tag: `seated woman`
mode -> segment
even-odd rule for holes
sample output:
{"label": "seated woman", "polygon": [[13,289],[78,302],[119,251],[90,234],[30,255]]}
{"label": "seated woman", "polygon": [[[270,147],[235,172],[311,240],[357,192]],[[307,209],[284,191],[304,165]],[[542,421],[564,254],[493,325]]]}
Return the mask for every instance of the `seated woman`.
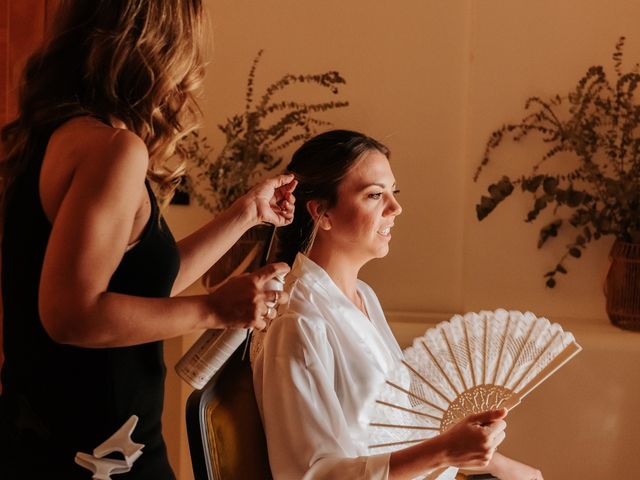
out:
{"label": "seated woman", "polygon": [[[281,259],[293,266],[285,284],[291,299],[265,334],[258,333],[254,341],[264,343],[254,358],[254,387],[267,438],[270,465],[274,479],[412,479],[449,466],[480,469],[506,480],[541,480],[542,476],[534,469],[494,452],[505,437],[505,409],[469,416],[444,433],[393,453],[371,454],[368,449],[367,408],[390,370],[403,355],[390,330],[376,296],[370,287],[357,278],[360,269],[372,259],[383,257],[388,253],[394,219],[402,210],[396,198],[396,182],[388,162],[389,151],[384,145],[362,134],[349,131],[330,131],[312,138],[296,151],[288,168],[299,182],[296,192],[298,206],[292,223],[279,231]],[[441,478],[452,478],[456,469],[450,469]]]}

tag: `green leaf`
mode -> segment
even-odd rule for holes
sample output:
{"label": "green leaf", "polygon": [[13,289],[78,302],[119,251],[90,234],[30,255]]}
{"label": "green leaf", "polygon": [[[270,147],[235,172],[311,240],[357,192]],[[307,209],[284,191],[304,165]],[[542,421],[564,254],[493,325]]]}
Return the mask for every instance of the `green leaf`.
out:
{"label": "green leaf", "polygon": [[496,208],[497,202],[493,199],[482,195],[480,204],[476,205],[476,212],[478,220],[482,220],[490,213]]}
{"label": "green leaf", "polygon": [[557,178],[553,177],[546,177],[543,182],[543,188],[546,194],[552,194],[555,192],[559,182],[558,182]]}
{"label": "green leaf", "polygon": [[555,197],[556,201],[560,204],[566,203],[568,196],[567,191],[562,189],[557,188],[555,191]]}
{"label": "green leaf", "polygon": [[527,213],[527,217],[526,221],[529,222],[531,222],[537,218],[538,212],[537,210],[532,210]]}
{"label": "green leaf", "polygon": [[534,205],[535,210],[539,210],[537,211],[544,209],[547,205],[547,201],[544,196],[539,198],[537,198]]}
{"label": "green leaf", "polygon": [[491,196],[491,198],[497,200],[495,201],[500,201],[504,199],[504,196],[498,184],[493,184],[488,187],[488,191]]}
{"label": "green leaf", "polygon": [[488,187],[488,191],[491,196],[491,198],[495,199],[498,203],[503,200],[507,197],[514,191],[514,187],[512,183],[507,176],[503,176],[499,182],[492,184]]}
{"label": "green leaf", "polygon": [[562,223],[562,219],[557,219],[552,222],[544,227],[540,229],[538,243],[537,247],[541,248],[544,243],[546,242],[549,237],[556,237],[558,234],[558,229]]}
{"label": "green leaf", "polygon": [[536,192],[545,176],[543,175],[537,175],[533,177],[523,178],[522,181],[522,186],[523,190],[528,191],[532,193]]}
{"label": "green leaf", "polygon": [[514,186],[510,179],[506,176],[503,176],[499,183],[497,184],[503,196],[506,197],[510,195],[513,191],[514,190]]}
{"label": "green leaf", "polygon": [[574,208],[577,207],[581,204],[584,199],[584,192],[576,191],[572,189],[571,189],[567,191],[567,205]]}

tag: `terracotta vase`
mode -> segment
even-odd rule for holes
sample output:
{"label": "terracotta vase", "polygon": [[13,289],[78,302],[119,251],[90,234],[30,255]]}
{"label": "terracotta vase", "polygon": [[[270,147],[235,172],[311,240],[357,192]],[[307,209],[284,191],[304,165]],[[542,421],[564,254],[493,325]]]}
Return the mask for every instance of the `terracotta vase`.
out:
{"label": "terracotta vase", "polygon": [[605,284],[606,308],[610,321],[616,326],[628,330],[640,331],[640,244],[628,243],[617,240],[613,244],[610,254],[610,265]]}

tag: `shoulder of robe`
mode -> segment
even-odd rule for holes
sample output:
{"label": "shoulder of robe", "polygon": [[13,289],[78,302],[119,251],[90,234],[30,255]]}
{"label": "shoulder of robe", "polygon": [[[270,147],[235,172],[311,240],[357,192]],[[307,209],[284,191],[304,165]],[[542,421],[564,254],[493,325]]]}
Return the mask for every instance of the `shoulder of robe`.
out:
{"label": "shoulder of robe", "polygon": [[266,341],[273,345],[279,345],[281,349],[285,344],[295,344],[299,345],[310,344],[316,345],[320,342],[326,344],[328,339],[327,330],[327,323],[322,317],[314,315],[306,315],[295,312],[288,312],[276,318],[269,326],[266,337]]}

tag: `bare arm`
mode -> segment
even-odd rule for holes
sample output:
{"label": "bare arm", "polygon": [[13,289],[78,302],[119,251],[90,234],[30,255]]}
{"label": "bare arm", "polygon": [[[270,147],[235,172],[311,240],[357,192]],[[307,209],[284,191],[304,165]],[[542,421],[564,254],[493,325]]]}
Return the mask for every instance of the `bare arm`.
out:
{"label": "bare arm", "polygon": [[107,292],[108,283],[124,254],[141,200],[146,195],[144,184],[148,161],[145,144],[131,133],[123,131],[104,135],[100,130],[92,140],[101,148],[80,148],[72,153],[83,157],[75,163],[69,182],[52,222],[52,229],[45,256],[40,285],[39,308],[43,325],[51,337],[58,342],[87,347],[119,346],[143,343],[188,333],[197,329],[236,326],[262,326],[265,309],[264,278],[288,267],[284,266],[273,267],[253,276],[244,276],[226,284],[213,294],[179,298],[146,298]]}
{"label": "bare arm", "polygon": [[266,222],[279,226],[289,224],[293,217],[293,208],[295,200],[292,193],[296,185],[292,175],[281,175],[261,182],[248,193],[234,202],[230,208],[223,212],[203,227],[185,238],[178,243],[181,264],[179,273],[172,290],[172,295],[177,295],[199,278],[236,243],[241,236],[250,228],[261,223]]}

